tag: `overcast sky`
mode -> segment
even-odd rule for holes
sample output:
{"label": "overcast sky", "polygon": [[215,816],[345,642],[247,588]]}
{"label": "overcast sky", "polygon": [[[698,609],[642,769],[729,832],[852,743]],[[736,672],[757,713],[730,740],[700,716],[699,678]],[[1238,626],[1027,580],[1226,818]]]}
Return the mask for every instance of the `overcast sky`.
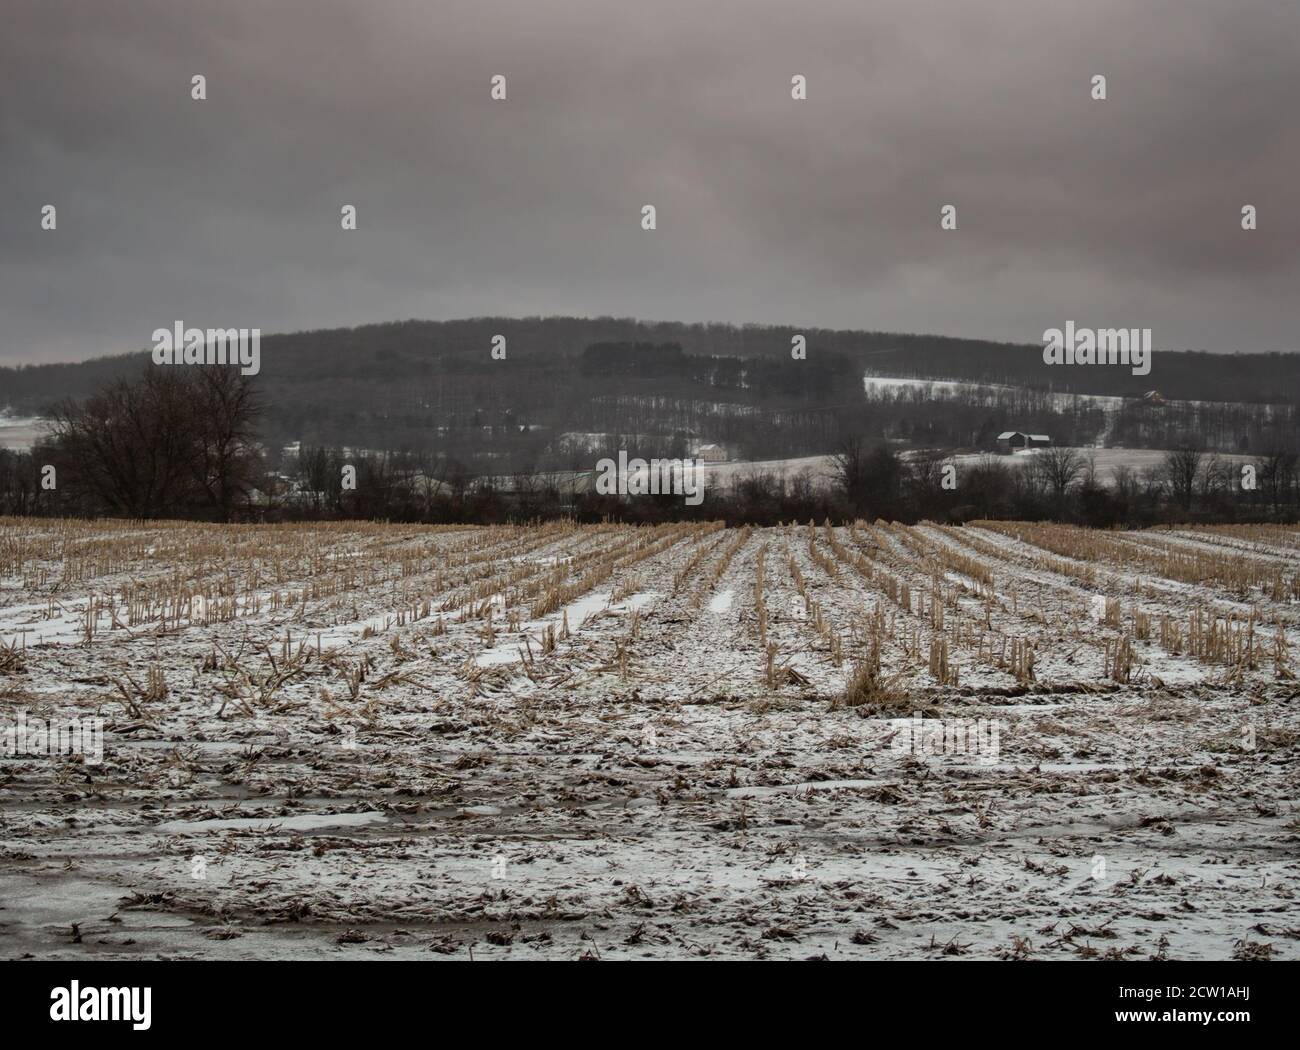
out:
{"label": "overcast sky", "polygon": [[[1295,0],[991,0],[930,3],[920,0],[255,0],[5,0],[0,65],[0,362],[76,359],[145,347],[156,326],[259,327],[266,333],[410,318],[565,314],[852,327],[1037,342],[1047,326],[1151,327],[1156,348],[1300,350],[1300,4]],[[40,230],[41,205],[57,205],[58,231]],[[359,230],[340,230],[341,205],[356,205]],[[958,230],[940,231],[941,205],[957,206]],[[1241,205],[1258,207],[1259,230],[1241,230]],[[792,75],[807,76],[808,101],[790,99]],[[1090,99],[1094,73],[1108,76],[1108,100]],[[658,230],[640,230],[644,203],[658,207]],[[507,76],[508,100],[490,99],[492,75]],[[190,99],[193,74],[207,76],[208,100]]]}

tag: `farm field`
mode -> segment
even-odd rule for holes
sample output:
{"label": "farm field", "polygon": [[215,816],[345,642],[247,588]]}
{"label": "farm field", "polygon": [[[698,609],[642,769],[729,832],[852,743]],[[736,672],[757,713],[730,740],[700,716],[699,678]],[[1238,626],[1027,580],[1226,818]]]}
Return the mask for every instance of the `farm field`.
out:
{"label": "farm field", "polygon": [[23,450],[29,449],[38,438],[42,437],[46,429],[44,421],[35,417],[17,417],[8,415],[4,410],[0,408],[0,450],[6,449]]}
{"label": "farm field", "polygon": [[[717,463],[698,463],[695,469],[705,489],[710,490],[733,484],[753,475],[770,475],[790,482],[800,475],[807,475],[814,485],[823,487],[833,484],[836,476],[835,456],[821,455],[778,460],[750,461],[742,460]],[[1114,485],[1114,472],[1123,467],[1138,474],[1150,471],[1162,472],[1169,450],[1158,449],[1093,448],[1074,448],[1082,464],[1092,463],[1099,484]],[[988,461],[1016,470],[1031,469],[1041,450],[1022,450],[1012,454],[980,453],[958,453],[945,456],[943,461],[955,465],[960,472]],[[1237,454],[1218,454],[1218,460],[1238,470],[1242,464],[1256,462],[1256,457]]]}
{"label": "farm field", "polygon": [[1037,523],[812,525],[727,530],[713,523],[429,527],[354,523],[264,526],[0,519],[0,728],[19,720],[104,719],[103,757],[0,755],[0,956],[7,958],[1034,958],[1300,959],[1300,527],[1246,525],[1113,532]]}

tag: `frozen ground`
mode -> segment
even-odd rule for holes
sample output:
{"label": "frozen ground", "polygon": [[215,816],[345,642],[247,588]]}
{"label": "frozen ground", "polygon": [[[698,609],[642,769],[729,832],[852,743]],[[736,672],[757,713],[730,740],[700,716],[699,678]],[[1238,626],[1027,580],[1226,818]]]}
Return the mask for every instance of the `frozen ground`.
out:
{"label": "frozen ground", "polygon": [[22,451],[29,449],[38,438],[42,436],[45,430],[44,421],[35,417],[19,417],[8,415],[0,410],[0,449],[8,449]]}
{"label": "frozen ground", "polygon": [[[1300,530],[1260,527],[1112,533],[1013,525],[718,530],[710,526],[471,528],[0,522],[0,728],[26,718],[104,717],[104,758],[0,756],[0,956],[9,957],[899,958],[1300,957],[1297,644],[1300,640]],[[909,754],[897,722],[918,712],[931,729],[964,719],[997,725],[997,753]],[[857,707],[832,702],[874,646],[886,687]],[[1033,673],[1013,659],[1017,646],[1034,652]]]}
{"label": "frozen ground", "polygon": [[[866,375],[863,380],[864,391],[878,395],[890,392],[919,392],[928,396],[935,394],[951,396],[968,394],[973,391],[980,391],[1004,393],[1022,393],[1029,389],[998,383],[983,383],[961,380],[937,380]],[[1045,392],[1057,410],[1064,410],[1077,402],[1108,411],[1114,411],[1121,407],[1126,398],[1110,395],[1078,394],[1056,392]]]}
{"label": "frozen ground", "polygon": [[[825,485],[835,480],[836,472],[833,455],[822,455],[767,461],[743,461],[697,465],[696,469],[702,478],[706,491],[721,486],[730,485],[747,476],[768,474],[784,478],[787,482],[802,474],[807,474],[814,484]],[[1076,448],[1082,464],[1092,460],[1098,482],[1104,485],[1113,484],[1115,469],[1126,467],[1139,476],[1148,471],[1162,471],[1168,451],[1155,449],[1097,448]],[[987,458],[1013,469],[1020,469],[1030,466],[1039,452],[1035,449],[1007,455],[988,453],[955,454],[947,456],[944,461],[955,464],[959,470],[976,466]],[[1224,463],[1236,465],[1255,461],[1255,457],[1233,454],[1219,454],[1218,458]]]}
{"label": "frozen ground", "polygon": [[[924,394],[957,395],[977,391],[1022,393],[1034,389],[998,383],[984,383],[965,380],[942,380],[865,375],[863,379],[864,390],[877,395],[892,391],[919,391]],[[1136,399],[1130,397],[1054,391],[1043,391],[1057,410],[1064,410],[1080,403],[1111,412]],[[1219,402],[1203,400],[1170,399],[1165,403],[1175,405],[1197,405],[1236,404],[1236,402]]]}
{"label": "frozen ground", "polygon": [[[1149,470],[1162,473],[1168,450],[1113,448],[1076,448],[1075,451],[1085,465],[1091,460],[1099,483],[1104,485],[1113,484],[1115,471],[1124,466],[1140,477]],[[1040,452],[1036,450],[1024,450],[1008,455],[994,455],[989,458],[1017,469],[1028,466]],[[964,466],[975,466],[987,457],[985,453],[951,456],[946,462],[956,463],[959,470]],[[1256,457],[1234,454],[1217,454],[1221,462],[1235,466],[1256,462]]]}

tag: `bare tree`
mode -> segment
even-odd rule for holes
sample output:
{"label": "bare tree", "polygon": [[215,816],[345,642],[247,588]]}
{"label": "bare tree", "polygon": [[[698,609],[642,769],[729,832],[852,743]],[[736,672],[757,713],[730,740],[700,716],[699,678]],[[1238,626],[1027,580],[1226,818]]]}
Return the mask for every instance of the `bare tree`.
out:
{"label": "bare tree", "polygon": [[1097,487],[1099,483],[1098,472],[1095,452],[1088,451],[1082,458],[1082,463],[1081,470],[1084,484],[1091,488]]}
{"label": "bare tree", "polygon": [[1159,500],[1162,496],[1166,485],[1165,472],[1162,466],[1153,464],[1146,467],[1141,473],[1141,484],[1143,497],[1152,502]]}
{"label": "bare tree", "polygon": [[939,505],[942,492],[943,468],[948,457],[944,451],[939,449],[922,449],[913,454],[906,462],[905,480],[908,493],[911,499],[916,505],[920,513],[929,514]]}
{"label": "bare tree", "polygon": [[836,481],[851,509],[856,513],[889,514],[896,503],[899,495],[902,472],[901,464],[893,451],[883,444],[870,449],[859,438],[850,437],[841,444],[839,452],[832,457],[831,463]]}
{"label": "bare tree", "polygon": [[1011,468],[997,456],[985,454],[973,466],[965,469],[963,485],[964,502],[969,503],[980,517],[995,517],[1008,500],[1013,486],[1013,473]]}
{"label": "bare tree", "polygon": [[1125,502],[1132,502],[1138,495],[1140,490],[1138,478],[1133,468],[1127,465],[1121,464],[1112,470],[1112,484],[1117,496]]}
{"label": "bare tree", "polygon": [[138,381],[119,380],[82,402],[67,401],[53,410],[51,445],[71,488],[99,511],[129,517],[147,518],[207,512],[225,521],[257,472],[258,454],[253,442],[253,425],[257,409],[248,380],[234,368],[163,368],[148,365]]}
{"label": "bare tree", "polygon": [[319,514],[325,497],[329,497],[332,502],[337,500],[337,495],[341,485],[341,458],[322,447],[301,447],[298,456],[298,472],[310,493],[314,512]]}
{"label": "bare tree", "polygon": [[1295,452],[1274,451],[1256,461],[1256,469],[1263,492],[1275,511],[1290,500],[1291,492],[1295,485],[1297,469],[1297,464],[1300,459]]}
{"label": "bare tree", "polygon": [[68,479],[68,486],[107,513],[134,518],[159,517],[182,512],[188,500],[191,474],[188,399],[185,380],[178,370],[147,368],[140,381],[118,380],[82,403],[67,401],[53,409],[51,424],[52,442],[60,463],[59,476]]}
{"label": "bare tree", "polygon": [[214,516],[221,521],[230,521],[236,501],[253,487],[259,472],[259,458],[255,443],[255,421],[261,409],[249,376],[232,367],[213,365],[191,370],[188,375],[189,399],[192,409],[190,433],[193,441],[193,452],[190,458],[191,471]]}
{"label": "bare tree", "polygon": [[849,437],[842,442],[839,451],[831,458],[831,465],[836,482],[851,507],[857,511],[865,501],[866,448],[864,442],[856,437]]}
{"label": "bare tree", "polygon": [[1051,490],[1057,501],[1061,499],[1083,470],[1084,462],[1077,450],[1064,446],[1052,446],[1039,451],[1035,458],[1035,468]]}
{"label": "bare tree", "polygon": [[40,446],[32,453],[20,453],[0,448],[0,514],[10,514],[23,515],[36,513],[44,494],[40,482]]}
{"label": "bare tree", "polygon": [[1190,447],[1184,447],[1167,453],[1164,459],[1163,468],[1164,475],[1170,486],[1173,496],[1185,510],[1190,509],[1202,460],[1202,452]]}

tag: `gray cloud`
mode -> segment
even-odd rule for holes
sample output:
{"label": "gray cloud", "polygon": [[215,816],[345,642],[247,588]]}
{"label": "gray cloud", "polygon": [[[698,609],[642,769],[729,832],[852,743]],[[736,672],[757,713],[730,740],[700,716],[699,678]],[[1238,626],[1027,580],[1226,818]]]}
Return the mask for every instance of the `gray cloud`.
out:
{"label": "gray cloud", "polygon": [[[516,0],[232,0],[211,6],[152,0],[9,0],[0,48],[0,314],[0,362],[71,359],[142,347],[159,324],[258,326],[268,332],[396,319],[564,313],[860,327],[1036,342],[1045,327],[1064,323],[1153,327],[1157,347],[1239,350],[1297,349],[1300,230],[1293,199],[1300,162],[1300,9],[1293,0],[1227,0],[887,2]],[[1238,226],[1241,204],[1257,205],[1261,229],[1247,235]],[[42,204],[59,206],[58,232],[38,229]],[[939,207],[958,206],[958,232],[938,230]],[[1089,100],[1091,74],[1109,76],[1109,100]],[[357,205],[360,230],[339,230],[341,204]],[[509,101],[489,100],[489,77],[508,76]],[[658,206],[659,230],[639,230],[641,204]],[[809,101],[789,99],[792,74],[809,77]],[[190,101],[191,74],[208,76],[208,101]]]}

